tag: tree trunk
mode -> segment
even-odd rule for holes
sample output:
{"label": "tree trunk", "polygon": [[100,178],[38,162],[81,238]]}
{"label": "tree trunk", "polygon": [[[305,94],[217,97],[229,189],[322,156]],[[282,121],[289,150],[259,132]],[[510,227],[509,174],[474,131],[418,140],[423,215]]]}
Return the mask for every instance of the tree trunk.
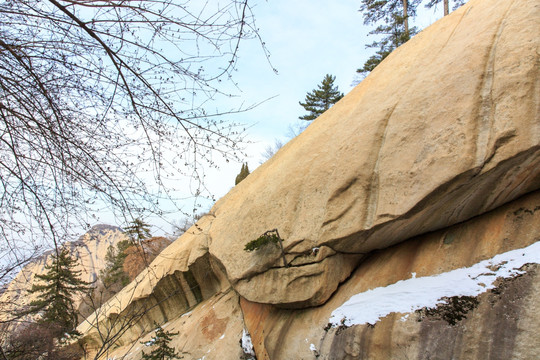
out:
{"label": "tree trunk", "polygon": [[[408,0],[402,0],[403,4],[403,11],[404,23],[405,33],[407,34],[409,33],[408,18]],[[444,0],[446,1],[448,0]]]}
{"label": "tree trunk", "polygon": [[445,0],[443,1],[444,7],[444,16],[448,15],[449,13],[449,0]]}
{"label": "tree trunk", "polygon": [[283,241],[279,235],[277,228],[264,233],[266,234],[270,232],[275,232],[278,238],[279,245],[281,250],[281,254],[283,262],[283,266],[286,267],[288,267],[283,247],[282,242]]}
{"label": "tree trunk", "polygon": [[0,347],[0,360],[8,360],[3,350],[1,344]]}

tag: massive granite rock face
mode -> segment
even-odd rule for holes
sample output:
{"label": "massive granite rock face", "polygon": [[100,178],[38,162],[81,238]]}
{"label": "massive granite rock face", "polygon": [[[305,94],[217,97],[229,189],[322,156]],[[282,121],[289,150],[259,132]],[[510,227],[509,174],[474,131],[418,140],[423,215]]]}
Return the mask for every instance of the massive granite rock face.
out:
{"label": "massive granite rock face", "polygon": [[[508,1],[501,3],[474,1],[428,28],[396,51],[341,101],[311,124],[305,132],[292,141],[215,205],[211,233],[210,253],[222,263],[235,290],[251,301],[292,306],[318,305],[324,302],[338,285],[352,270],[354,263],[346,254],[356,254],[357,260],[372,250],[384,248],[416,235],[446,227],[481,214],[537,188],[539,184],[540,145],[538,54],[538,9],[533,1]],[[313,259],[309,265],[279,268],[279,251],[254,254],[243,252],[244,245],[265,231],[278,227],[289,257],[301,256],[315,247],[327,247],[331,249],[324,258]],[[312,288],[318,277],[324,288]],[[262,285],[273,292],[256,290]]]}
{"label": "massive granite rock face", "polygon": [[[478,358],[477,354],[508,354],[516,358],[534,358],[539,347],[531,346],[540,320],[534,297],[538,295],[537,264],[527,267],[525,276],[507,280],[504,286],[478,296],[476,307],[466,309],[474,315],[456,324],[448,324],[428,312],[413,313],[401,323],[402,314],[392,313],[374,326],[363,324],[325,328],[333,311],[354,294],[412,277],[438,274],[474,264],[503,252],[540,241],[538,227],[540,176],[540,100],[539,53],[540,5],[534,0],[491,1],[474,0],[428,28],[393,53],[349,94],[220,200],[206,216],[168,248],[130,285],[79,328],[87,341],[102,349],[98,324],[113,329],[115,320],[137,312],[141,314],[113,345],[122,346],[107,356],[129,353],[128,359],[139,359],[140,353],[132,351],[134,342],[150,338],[154,320],[181,334],[172,341],[188,358],[238,358],[242,322],[250,329],[258,359],[373,358],[446,358]],[[271,228],[280,230],[288,266],[283,266],[279,246],[268,245],[254,252],[244,252],[245,244]],[[516,314],[511,319],[491,310],[509,308]],[[483,323],[508,329],[509,333],[494,331]]]}
{"label": "massive granite rock face", "polygon": [[[423,279],[469,267],[507,251],[524,248],[540,241],[540,190],[483,215],[450,227],[413,238],[383,250],[375,252],[356,269],[351,276],[323,306],[298,310],[288,310],[242,300],[241,304],[246,325],[250,331],[258,359],[445,359],[535,359],[540,357],[538,334],[540,327],[540,308],[538,301],[540,286],[540,267],[538,263],[524,266],[522,275],[497,280],[495,288],[486,291],[475,298],[463,298],[462,303],[450,302],[451,307],[444,306],[434,310],[421,309],[404,313],[392,312],[375,322],[346,326],[329,326],[332,313],[354,295],[415,278]],[[377,302],[382,303],[393,299],[377,298]],[[397,293],[392,293],[395,298],[406,298]],[[409,285],[408,292],[415,290]]]}

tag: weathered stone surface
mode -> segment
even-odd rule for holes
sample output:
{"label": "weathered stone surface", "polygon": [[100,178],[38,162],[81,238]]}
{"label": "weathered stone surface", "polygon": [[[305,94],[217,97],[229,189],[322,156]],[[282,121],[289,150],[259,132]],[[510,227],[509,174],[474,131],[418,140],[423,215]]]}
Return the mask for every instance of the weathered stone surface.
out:
{"label": "weathered stone surface", "polygon": [[127,256],[124,261],[123,269],[130,279],[133,279],[142,271],[167,247],[171,244],[171,240],[163,237],[154,237],[141,241],[140,244],[130,246],[126,251]]}
{"label": "weathered stone surface", "polygon": [[[269,161],[257,169],[215,205],[212,211],[216,217],[210,230],[209,252],[220,261],[235,289],[243,296],[252,301],[295,305],[299,297],[288,285],[296,274],[311,273],[313,282],[332,288],[351,271],[351,266],[331,268],[340,275],[327,276],[328,267],[323,260],[302,271],[300,266],[286,269],[281,266],[279,249],[249,253],[242,251],[245,244],[267,230],[278,228],[287,253],[304,253],[323,244],[340,253],[361,254],[384,248],[421,233],[432,231],[469,219],[540,187],[540,82],[538,60],[540,17],[537,0],[521,0],[498,2],[472,0],[465,6],[431,26],[396,51],[341,101],[311,124],[307,130],[288,144]],[[311,300],[304,300],[305,306],[321,304],[326,299],[315,295]],[[272,294],[248,290],[259,286],[273,290]],[[281,277],[289,280],[271,285],[267,283]],[[297,292],[321,293],[296,286]],[[270,268],[281,276],[266,274]]]}
{"label": "weathered stone surface", "polygon": [[[540,286],[540,264],[531,264],[526,267],[526,274],[516,278],[499,281],[498,288],[478,296],[479,305],[453,326],[437,317],[411,313],[405,321],[402,313],[392,313],[371,326],[359,325],[344,329],[334,328],[324,330],[333,311],[353,295],[378,287],[383,287],[411,277],[414,272],[418,278],[443,273],[462,267],[467,267],[506,251],[527,246],[540,240],[540,192],[536,192],[477,218],[439,231],[417,237],[375,253],[363,262],[324,306],[299,310],[278,309],[274,306],[241,301],[245,322],[251,334],[258,359],[437,359],[531,359],[540,357],[540,343],[537,336],[540,323],[540,307],[538,301]],[[310,349],[312,343],[317,353]]]}
{"label": "weathered stone surface", "polygon": [[[243,353],[240,342],[244,328],[238,297],[234,291],[230,290],[223,293],[218,293],[201,303],[191,311],[161,324],[164,330],[174,333],[179,332],[168,345],[177,350],[184,359],[227,360],[237,360],[242,358]],[[106,354],[106,359],[139,360],[142,356],[142,351],[149,353],[152,349],[144,345],[154,334],[155,324],[148,324],[142,336],[131,343],[126,343],[119,347],[109,350]]]}
{"label": "weathered stone surface", "polygon": [[[211,217],[206,217],[202,219],[182,236],[181,241],[176,241],[160,253],[153,262],[119,293],[79,325],[78,331],[84,334],[84,341],[94,348],[102,348],[109,343],[119,347],[134,341],[144,334],[153,329],[155,323],[161,324],[178,317],[192,309],[198,304],[229,288],[229,283],[219,269],[213,265],[213,261],[207,251],[208,236],[201,230],[201,226],[207,225]],[[108,338],[103,339],[103,333],[109,334]]]}
{"label": "weathered stone surface", "polygon": [[281,268],[272,268],[250,279],[237,281],[234,288],[245,297],[258,299],[264,294],[265,303],[273,304],[290,308],[301,308],[307,305],[320,304],[327,300],[339,285],[358,264],[358,256],[338,254],[325,258],[319,262],[290,267],[285,269]]}

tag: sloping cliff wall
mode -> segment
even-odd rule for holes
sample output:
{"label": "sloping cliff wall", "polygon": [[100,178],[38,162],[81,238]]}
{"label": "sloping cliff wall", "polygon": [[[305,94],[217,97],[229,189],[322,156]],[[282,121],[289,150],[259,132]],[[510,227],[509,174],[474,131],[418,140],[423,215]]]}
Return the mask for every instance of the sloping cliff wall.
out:
{"label": "sloping cliff wall", "polygon": [[[335,312],[348,306],[350,297],[416,277],[422,279],[478,264],[496,255],[539,242],[540,143],[540,99],[539,54],[540,4],[534,0],[493,1],[474,0],[425,30],[392,54],[349,94],[219,201],[206,216],[168,248],[137,279],[78,328],[86,341],[105,355],[139,359],[143,346],[139,342],[149,339],[156,323],[165,324],[167,330],[180,332],[171,343],[189,359],[237,359],[244,353],[239,343],[245,327],[252,335],[257,359],[458,358],[537,358],[538,307],[533,300],[539,292],[536,260],[515,275],[470,296],[452,295],[434,311],[422,306],[392,311],[369,323],[354,323],[345,317],[336,320]],[[282,237],[287,266],[283,265],[279,247],[271,245],[250,253],[243,250],[246,243],[268,230],[277,228]],[[137,312],[141,313],[105,351],[100,329]],[[443,281],[441,288],[453,288]]]}
{"label": "sloping cliff wall", "polygon": [[[540,264],[530,264],[521,269],[526,272],[516,277],[497,280],[493,289],[486,289],[479,296],[472,298],[458,296],[448,303],[452,306],[439,306],[438,310],[428,311],[424,308],[399,311],[410,300],[408,294],[420,298],[426,295],[425,291],[438,292],[440,288],[416,289],[413,284],[374,298],[379,307],[371,312],[396,309],[390,313],[382,312],[379,320],[348,326],[341,326],[341,318],[336,319],[338,325],[328,326],[333,312],[356,294],[364,294],[370,290],[385,288],[401,281],[410,281],[414,277],[426,280],[430,277],[442,287],[454,287],[459,295],[459,284],[445,282],[442,276],[439,281],[436,276],[449,273],[453,270],[467,268],[502,253],[536,244],[540,241],[540,192],[536,192],[481,216],[447,228],[410,239],[405,242],[371,254],[354,272],[326,304],[318,307],[300,310],[284,310],[265,304],[252,303],[246,300],[241,302],[245,320],[257,352],[257,359],[476,359],[531,359],[540,357],[540,342],[537,335],[540,328],[540,307],[538,303],[540,284]],[[373,306],[372,302],[366,301],[353,310],[360,313],[365,309]],[[494,263],[492,271],[502,264]]]}

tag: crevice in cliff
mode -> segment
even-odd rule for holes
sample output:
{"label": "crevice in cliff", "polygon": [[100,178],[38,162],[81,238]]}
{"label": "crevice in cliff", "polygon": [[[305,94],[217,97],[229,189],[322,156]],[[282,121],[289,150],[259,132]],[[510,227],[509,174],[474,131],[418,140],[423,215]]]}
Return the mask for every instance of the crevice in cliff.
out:
{"label": "crevice in cliff", "polygon": [[494,107],[492,90],[495,73],[495,62],[498,43],[501,37],[504,27],[504,23],[510,10],[514,5],[513,1],[505,11],[498,24],[486,56],[486,60],[482,77],[476,96],[480,99],[478,107],[475,112],[478,120],[476,125],[475,160],[474,166],[481,169],[493,155],[488,155],[488,148],[492,135],[491,135],[494,119]]}
{"label": "crevice in cliff", "polygon": [[398,104],[399,103],[395,103],[383,120],[381,126],[376,135],[380,136],[381,138],[377,148],[374,165],[371,172],[372,174],[367,192],[366,200],[364,206],[365,210],[365,217],[363,220],[363,227],[369,227],[373,224],[377,211],[379,198],[379,169],[382,152],[386,142],[387,134],[390,120]]}
{"label": "crevice in cliff", "polygon": [[[362,253],[361,248],[373,246],[373,248],[383,249],[403,241],[409,238],[427,233],[460,223],[481,215],[540,188],[540,174],[532,170],[540,166],[540,145],[530,148],[502,161],[495,167],[483,173],[479,173],[479,168],[471,169],[456,176],[437,187],[402,215],[394,219],[377,224],[370,228],[342,237],[321,242],[319,246],[327,246],[338,252],[346,254]],[[477,189],[495,189],[500,186],[499,192],[479,191]],[[510,179],[506,182],[502,182],[505,178]]]}
{"label": "crevice in cliff", "polygon": [[456,23],[454,27],[447,38],[445,42],[441,47],[437,55],[437,57],[442,50],[443,50],[453,37],[457,29],[463,20],[466,15],[468,15],[471,10],[472,7],[469,7],[466,11],[462,12],[460,17],[459,19]]}
{"label": "crevice in cliff", "polygon": [[365,195],[363,203],[364,213],[364,218],[360,220],[364,225],[372,223],[377,210],[379,186],[379,167],[381,154],[385,143],[390,120],[398,104],[396,103],[387,109],[387,113],[382,120],[378,122],[377,129],[374,134],[374,139],[372,149],[368,155],[367,163],[372,164],[371,175],[367,185],[360,183],[358,176],[354,176],[349,179],[341,186],[333,191],[327,202],[327,213],[322,224],[322,228],[327,227],[343,217],[352,210],[356,208],[359,201],[359,196],[346,196],[347,194],[361,190]]}

